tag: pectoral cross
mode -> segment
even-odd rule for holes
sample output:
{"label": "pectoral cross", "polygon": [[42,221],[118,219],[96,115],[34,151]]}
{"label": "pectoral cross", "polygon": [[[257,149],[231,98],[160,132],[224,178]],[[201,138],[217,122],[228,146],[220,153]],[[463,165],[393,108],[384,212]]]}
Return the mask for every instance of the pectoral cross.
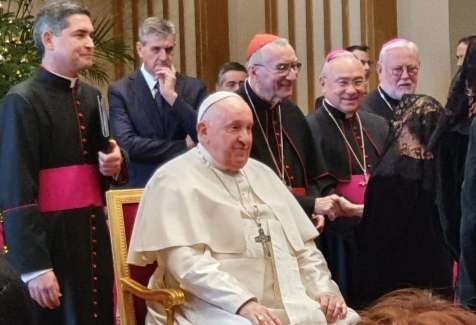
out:
{"label": "pectoral cross", "polygon": [[258,224],[258,235],[259,236],[255,237],[255,241],[262,244],[264,253],[266,257],[271,257],[271,253],[268,247],[267,243],[271,241],[271,237],[270,236],[265,234],[263,229],[261,226],[261,224]]}

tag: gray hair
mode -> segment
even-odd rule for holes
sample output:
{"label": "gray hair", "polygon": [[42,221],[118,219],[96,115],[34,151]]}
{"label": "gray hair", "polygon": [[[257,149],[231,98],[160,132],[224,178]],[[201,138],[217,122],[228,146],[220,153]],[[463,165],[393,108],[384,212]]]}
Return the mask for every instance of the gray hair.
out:
{"label": "gray hair", "polygon": [[251,55],[246,64],[246,67],[249,68],[249,67],[258,63],[262,63],[264,59],[263,53],[263,49],[272,44],[277,45],[283,47],[291,44],[289,42],[286,38],[278,38],[260,48]]}
{"label": "gray hair", "polygon": [[45,50],[42,40],[42,36],[44,32],[50,32],[57,37],[61,32],[61,31],[69,26],[67,19],[70,15],[79,14],[90,17],[90,11],[77,1],[67,1],[61,0],[59,1],[54,1],[49,3],[40,9],[34,22],[33,29],[33,39],[38,53],[40,57],[43,57]]}
{"label": "gray hair", "polygon": [[396,48],[403,48],[407,49],[415,55],[419,62],[419,51],[417,46],[414,42],[404,39],[402,39],[398,38],[400,39],[395,39],[388,42],[383,45],[380,52],[379,57],[379,61],[380,63],[384,63],[389,51]]}
{"label": "gray hair", "polygon": [[146,37],[152,34],[157,34],[162,37],[166,37],[169,35],[175,36],[176,32],[175,25],[170,21],[153,16],[145,19],[139,28],[138,34],[139,40],[142,44],[146,44]]}

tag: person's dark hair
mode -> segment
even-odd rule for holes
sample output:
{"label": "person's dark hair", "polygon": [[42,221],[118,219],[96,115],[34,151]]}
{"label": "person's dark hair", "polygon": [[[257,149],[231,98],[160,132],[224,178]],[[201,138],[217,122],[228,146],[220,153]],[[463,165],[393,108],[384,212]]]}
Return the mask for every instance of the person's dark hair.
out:
{"label": "person's dark hair", "polygon": [[369,47],[365,45],[353,45],[345,48],[345,50],[349,51],[350,52],[354,52],[352,51],[358,50],[362,51],[367,52],[369,51]]}
{"label": "person's dark hair", "polygon": [[458,45],[462,43],[466,44],[467,46],[472,40],[476,40],[476,35],[471,35],[463,37],[462,38],[458,40],[457,45]]}
{"label": "person's dark hair", "polygon": [[476,315],[457,306],[452,302],[435,295],[431,291],[412,288],[402,289],[391,292],[379,299],[367,309],[361,312],[361,320],[357,325],[410,325],[414,324],[423,325],[469,325],[476,324]]}
{"label": "person's dark hair", "polygon": [[241,71],[247,73],[247,69],[241,64],[238,62],[230,61],[232,62],[227,62],[222,65],[219,70],[217,78],[217,85],[221,85],[223,81],[223,76],[226,72],[231,71]]}
{"label": "person's dark hair", "polygon": [[90,13],[88,9],[83,6],[82,4],[75,1],[66,1],[56,1],[50,2],[39,10],[33,25],[33,35],[35,46],[40,57],[43,57],[45,49],[42,40],[42,34],[48,31],[57,37],[61,32],[61,31],[69,26],[68,23],[67,18],[72,15],[77,14],[85,15],[90,17]]}

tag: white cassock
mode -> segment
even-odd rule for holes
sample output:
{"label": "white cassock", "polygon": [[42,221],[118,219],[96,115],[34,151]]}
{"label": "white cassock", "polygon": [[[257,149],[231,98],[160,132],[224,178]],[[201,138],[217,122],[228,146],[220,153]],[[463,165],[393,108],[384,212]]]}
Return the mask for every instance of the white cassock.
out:
{"label": "white cassock", "polygon": [[[139,207],[130,244],[128,260],[131,264],[144,265],[158,261],[158,267],[148,283],[150,288],[182,288],[186,293],[186,303],[177,310],[175,323],[179,325],[202,325],[251,324],[248,320],[236,314],[239,307],[252,298],[271,309],[285,324],[301,325],[326,324],[325,317],[315,299],[319,294],[326,293],[341,294],[331,276],[321,252],[315,248],[314,240],[318,233],[293,196],[270,168],[251,158],[242,170],[232,176],[213,167],[212,159],[201,145],[163,165],[153,176],[147,185]],[[165,324],[164,312],[159,305],[152,303],[148,305],[147,324]],[[349,309],[347,318],[336,324],[353,324],[360,318],[353,310]],[[270,240],[264,243],[256,240],[260,227]]]}

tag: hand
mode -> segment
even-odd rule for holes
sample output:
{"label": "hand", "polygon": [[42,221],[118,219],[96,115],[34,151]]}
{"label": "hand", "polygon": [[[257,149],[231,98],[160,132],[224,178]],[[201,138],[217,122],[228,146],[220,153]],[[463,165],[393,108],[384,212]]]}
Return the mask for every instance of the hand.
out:
{"label": "hand", "polygon": [[178,95],[175,90],[176,82],[176,71],[173,65],[170,67],[163,66],[155,69],[155,77],[159,84],[159,89],[162,96],[168,103],[172,107]]}
{"label": "hand", "polygon": [[315,198],[314,214],[323,215],[327,215],[331,221],[335,220],[339,215],[340,211],[339,200],[339,196],[335,194],[334,194],[319,198]]}
{"label": "hand", "polygon": [[314,225],[319,232],[322,232],[325,226],[325,217],[322,215],[313,213],[311,217]]}
{"label": "hand", "polygon": [[259,303],[255,301],[251,300],[242,306],[239,311],[239,315],[240,315],[251,321],[252,325],[282,325],[281,321],[274,315],[271,312],[268,308]]}
{"label": "hand", "polygon": [[116,141],[110,138],[109,143],[109,153],[105,153],[100,151],[98,154],[99,166],[99,170],[102,175],[107,176],[114,176],[119,174],[121,170],[121,166],[123,161],[123,158],[119,147]]}
{"label": "hand", "polygon": [[356,204],[349,201],[345,198],[343,197],[339,197],[339,204],[341,212],[340,216],[349,217],[356,217],[354,216],[362,217],[363,213],[364,205],[362,204]]}
{"label": "hand", "polygon": [[324,314],[328,323],[333,323],[340,319],[344,319],[347,314],[347,307],[343,298],[334,294],[329,293],[325,293],[320,295],[315,299],[321,304],[321,310]]}
{"label": "hand", "polygon": [[59,285],[54,272],[50,270],[29,281],[28,284],[28,288],[31,298],[37,302],[42,308],[46,308],[53,309],[60,305],[60,297],[62,296]]}
{"label": "hand", "polygon": [[185,139],[186,144],[186,148],[189,149],[193,148],[195,146],[195,142],[193,140],[190,136],[190,135],[187,134],[186,138]]}

